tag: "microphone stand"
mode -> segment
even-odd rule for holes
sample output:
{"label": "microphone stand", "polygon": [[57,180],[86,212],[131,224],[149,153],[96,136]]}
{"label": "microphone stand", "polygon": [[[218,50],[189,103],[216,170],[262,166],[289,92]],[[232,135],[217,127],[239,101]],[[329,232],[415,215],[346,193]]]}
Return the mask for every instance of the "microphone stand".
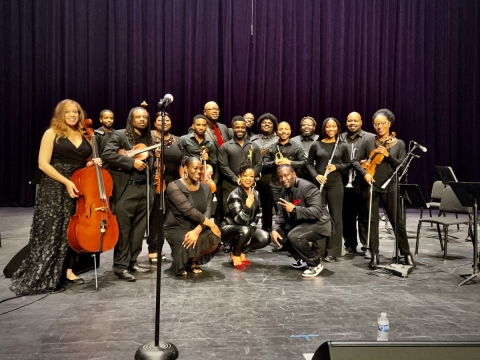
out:
{"label": "microphone stand", "polygon": [[[414,146],[407,154],[403,161],[397,166],[395,170],[386,182],[381,186],[382,190],[386,188],[393,178],[395,178],[395,190],[396,190],[394,206],[395,218],[395,229],[394,233],[395,239],[395,258],[394,263],[384,267],[394,274],[403,277],[407,277],[409,273],[413,270],[413,266],[407,265],[399,264],[398,237],[398,229],[400,217],[403,215],[403,220],[406,221],[406,214],[404,208],[404,200],[403,196],[400,196],[400,186],[399,186],[401,178],[407,173],[411,162],[414,158],[418,158],[420,157],[412,152],[419,146],[414,145]],[[402,214],[398,210],[398,205],[400,199]],[[399,174],[403,169],[403,173]]]}
{"label": "microphone stand", "polygon": [[[172,343],[159,341],[160,327],[160,304],[161,282],[161,260],[159,265],[157,265],[156,292],[155,319],[155,341],[144,344],[138,348],[135,354],[135,360],[174,360],[178,358],[178,350]],[[163,226],[164,220],[164,216],[163,212],[164,206],[163,182],[164,146],[164,140],[165,106],[161,106],[162,127],[161,125],[160,165],[162,168],[159,173],[160,189],[159,213],[160,211],[159,225],[159,229],[157,241],[157,252],[161,251],[160,245],[161,241],[164,237],[164,230]]]}

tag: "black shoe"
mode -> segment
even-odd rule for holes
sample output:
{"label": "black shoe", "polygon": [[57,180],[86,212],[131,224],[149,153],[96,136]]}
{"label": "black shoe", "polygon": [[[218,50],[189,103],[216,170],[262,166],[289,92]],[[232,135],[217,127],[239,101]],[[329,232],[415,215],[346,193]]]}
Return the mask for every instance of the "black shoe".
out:
{"label": "black shoe", "polygon": [[272,249],[272,252],[278,252],[287,251],[282,247],[284,246],[279,246],[281,247],[276,247]]}
{"label": "black shoe", "polygon": [[131,274],[128,270],[125,269],[125,270],[119,272],[115,271],[114,272],[117,277],[121,279],[129,282],[133,282],[137,280],[136,279],[135,276]]}
{"label": "black shoe", "polygon": [[225,245],[223,251],[225,253],[229,253],[233,250],[231,250],[231,246],[227,245]]}
{"label": "black shoe", "polygon": [[135,271],[141,273],[145,273],[150,272],[150,268],[144,267],[137,264],[133,265],[135,266],[129,267],[130,272],[131,271]]}
{"label": "black shoe", "polygon": [[415,263],[411,254],[407,255],[404,256],[405,263],[406,265],[410,265],[414,267],[416,267],[416,263]]}
{"label": "black shoe", "polygon": [[356,247],[346,246],[345,249],[345,253],[348,254],[348,255],[357,253]]}
{"label": "black shoe", "polygon": [[324,261],[329,262],[334,262],[336,261],[336,257],[332,256],[325,256]]}
{"label": "black shoe", "polygon": [[67,278],[66,281],[68,283],[76,285],[80,285],[85,283],[84,279],[83,278],[79,278],[72,280],[71,280]]}
{"label": "black shoe", "polygon": [[377,265],[379,265],[379,255],[377,254],[372,254],[372,256],[371,260],[369,264],[369,268],[375,270]]}

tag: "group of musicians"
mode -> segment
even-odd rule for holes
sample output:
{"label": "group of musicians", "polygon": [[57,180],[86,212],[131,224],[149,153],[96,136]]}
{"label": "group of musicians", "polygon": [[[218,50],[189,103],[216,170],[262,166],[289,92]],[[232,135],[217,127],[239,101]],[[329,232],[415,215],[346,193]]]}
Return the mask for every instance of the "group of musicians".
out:
{"label": "group of musicians", "polygon": [[[156,113],[152,131],[149,114],[144,107],[136,107],[130,110],[125,130],[114,130],[114,113],[107,109],[100,113],[100,127],[90,142],[80,130],[84,120],[84,112],[79,104],[71,100],[64,100],[57,105],[50,127],[45,134],[40,148],[39,163],[44,173],[37,196],[30,240],[30,254],[15,275],[10,288],[18,294],[36,293],[57,287],[62,276],[74,284],[84,283],[64,263],[69,257],[66,234],[62,233],[72,214],[77,190],[68,178],[72,170],[87,165],[103,166],[110,173],[114,186],[110,206],[118,221],[119,235],[114,251],[113,272],[124,281],[136,281],[135,274],[149,272],[150,268],[137,264],[148,222],[148,247],[150,264],[167,259],[162,251],[163,239],[158,243],[159,224],[163,224],[164,234],[172,250],[172,274],[183,277],[189,272],[201,274],[201,267],[220,249],[227,249],[235,269],[244,269],[251,264],[246,255],[273,242],[278,250],[286,251],[295,259],[294,268],[303,269],[302,277],[315,277],[323,270],[322,260],[334,263],[341,254],[343,237],[346,254],[357,254],[357,231],[365,258],[370,259],[369,267],[375,269],[379,262],[379,207],[381,203],[394,229],[398,226],[399,251],[407,264],[415,266],[409,247],[404,218],[396,222],[396,185],[393,180],[385,188],[381,187],[406,156],[405,144],[390,133],[396,119],[389,109],[380,109],[372,117],[375,134],[362,130],[362,117],[356,112],[350,113],[346,120],[347,131],[342,134],[339,120],[329,117],[322,122],[319,135],[315,134],[316,120],[309,116],[300,119],[301,134],[293,138],[290,124],[269,113],[261,114],[256,123],[259,134],[254,134],[255,117],[251,113],[233,117],[230,128],[219,122],[220,108],[213,100],[205,104],[203,113],[195,116],[187,134],[180,137],[171,134],[172,119],[168,113]],[[150,150],[150,156],[143,160],[129,156],[122,150],[130,150],[140,143],[152,148],[163,142],[164,155],[160,155],[160,147]],[[66,204],[61,217],[51,209],[52,181],[63,194],[57,201]],[[35,259],[37,250],[56,252],[60,245],[63,253],[54,259]],[[160,209],[161,186],[155,187],[155,174],[160,173],[166,186],[164,207]],[[371,171],[362,164],[378,154],[384,159]],[[91,146],[94,141],[100,158],[91,159]],[[54,237],[57,241],[46,250],[45,239]],[[25,280],[36,272],[35,282]],[[211,213],[216,198],[216,210]],[[56,233],[50,230],[53,223]],[[213,171],[206,171],[208,165]]]}

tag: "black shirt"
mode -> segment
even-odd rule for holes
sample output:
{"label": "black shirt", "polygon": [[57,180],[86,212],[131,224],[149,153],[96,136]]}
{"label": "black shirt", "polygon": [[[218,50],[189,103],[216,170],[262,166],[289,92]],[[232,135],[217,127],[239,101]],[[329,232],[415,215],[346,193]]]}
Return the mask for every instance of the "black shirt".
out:
{"label": "black shirt", "polygon": [[319,141],[314,142],[310,148],[307,163],[307,167],[311,176],[315,179],[317,175],[325,175],[326,168],[330,159],[332,159],[331,164],[336,165],[336,171],[328,174],[329,181],[337,180],[341,181],[341,172],[351,168],[350,159],[350,155],[347,147],[344,142],[339,141],[333,159],[332,154],[335,147],[335,142],[330,143],[326,143],[319,140]]}
{"label": "black shirt", "polygon": [[284,144],[280,144],[280,142],[275,143],[269,147],[264,160],[263,169],[265,173],[272,173],[272,184],[280,186],[275,162],[277,153],[280,152],[284,158],[290,159],[292,165],[295,170],[302,169],[305,165],[307,159],[305,154],[300,146],[296,143],[290,140]]}
{"label": "black shirt", "polygon": [[[167,185],[171,181],[179,178],[179,174],[178,170],[182,160],[185,155],[184,149],[180,142],[180,138],[171,134],[170,133],[170,138],[164,141],[164,179]],[[156,131],[152,130],[152,138],[155,144],[160,142],[159,136],[158,138]]]}
{"label": "black shirt", "polygon": [[208,152],[208,157],[207,164],[211,164],[214,169],[217,162],[217,150],[215,146],[212,142],[205,138],[203,139],[201,143],[198,142],[193,132],[183,135],[180,139],[180,143],[184,149],[186,156],[192,156],[197,158],[201,160],[201,156],[200,153],[202,146],[206,147]]}
{"label": "black shirt", "polygon": [[241,162],[247,159],[250,151],[252,151],[252,163],[256,178],[259,175],[262,169],[262,162],[260,148],[255,144],[245,139],[242,147],[234,138],[224,143],[219,150],[218,161],[221,172],[225,175],[226,180],[232,183],[236,183],[238,176],[238,169]]}

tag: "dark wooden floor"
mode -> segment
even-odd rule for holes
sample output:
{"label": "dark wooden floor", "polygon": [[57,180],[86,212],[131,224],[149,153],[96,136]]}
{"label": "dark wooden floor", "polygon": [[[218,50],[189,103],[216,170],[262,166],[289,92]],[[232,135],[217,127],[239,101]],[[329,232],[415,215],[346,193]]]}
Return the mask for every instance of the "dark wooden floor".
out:
{"label": "dark wooden floor", "polygon": [[[480,341],[480,279],[461,287],[456,286],[462,279],[459,274],[472,273],[472,242],[466,242],[466,228],[451,233],[459,239],[450,239],[448,260],[444,263],[434,228],[426,227],[422,232],[417,269],[405,279],[380,272],[369,272],[367,260],[360,256],[348,256],[335,263],[325,265],[325,270],[315,279],[303,279],[300,272],[290,267],[292,260],[283,253],[271,253],[269,247],[250,255],[253,266],[243,273],[233,269],[227,255],[222,253],[205,266],[203,275],[174,278],[165,271],[170,265],[169,248],[165,249],[169,260],[162,267],[162,285],[161,340],[174,343],[180,352],[180,359],[308,359],[321,343],[327,340],[376,340],[376,326],[379,313],[385,310],[390,321],[390,341]],[[79,286],[67,286],[65,291],[57,294],[22,297],[0,303],[0,359],[71,359],[122,360],[133,359],[139,345],[154,340],[154,316],[156,267],[151,274],[140,275],[136,283],[127,283],[119,280],[111,273],[112,255],[110,251],[101,255],[100,277],[101,291],[94,292],[93,272],[84,273],[87,284]],[[1,234],[0,269],[28,242],[32,209],[18,208],[0,208],[0,230]],[[393,251],[393,236],[381,230],[381,262],[387,262]],[[0,301],[15,296],[8,288],[10,280],[2,277],[0,281]],[[408,212],[407,230],[415,232],[419,213]],[[139,262],[149,263],[145,247]],[[414,239],[410,239],[410,247],[414,250]]]}

